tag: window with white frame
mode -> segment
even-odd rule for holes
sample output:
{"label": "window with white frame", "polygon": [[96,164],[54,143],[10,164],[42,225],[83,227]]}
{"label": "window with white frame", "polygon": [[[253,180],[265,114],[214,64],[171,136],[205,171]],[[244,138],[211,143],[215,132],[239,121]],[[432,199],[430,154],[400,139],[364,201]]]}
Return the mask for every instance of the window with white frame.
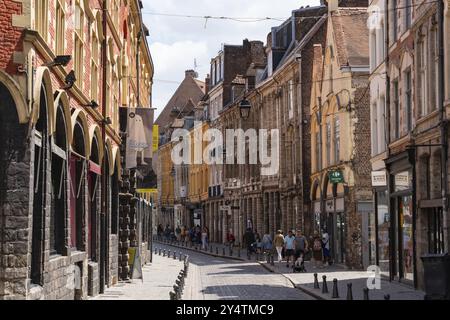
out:
{"label": "window with white frame", "polygon": [[409,67],[404,73],[405,98],[405,111],[406,129],[409,133],[412,129],[412,111],[413,113],[412,106],[412,81],[411,70]]}
{"label": "window with white frame", "polygon": [[294,82],[293,80],[289,80],[288,83],[288,115],[289,119],[293,119],[294,117]]}
{"label": "window with white frame", "polygon": [[75,0],[75,15],[74,50],[74,68],[75,74],[79,88],[82,89],[83,87],[83,75],[84,47],[83,39],[84,33],[84,12],[82,6],[82,0]]}
{"label": "window with white frame", "polygon": [[35,4],[35,23],[36,29],[40,34],[44,40],[47,40],[48,32],[48,9],[49,11],[48,4],[48,0],[37,0]]}
{"label": "window with white frame", "polygon": [[62,1],[58,0],[56,2],[56,22],[55,45],[55,49],[56,55],[63,55],[65,50],[65,46],[64,42],[65,38],[65,10],[64,6],[65,2],[60,2]]}
{"label": "window with white frame", "polygon": [[339,116],[336,116],[334,120],[334,163],[337,164],[340,162],[340,135],[341,137],[340,130],[340,121]]}
{"label": "window with white frame", "polygon": [[379,135],[378,128],[378,114],[377,116],[378,109],[377,102],[373,102],[371,108],[371,134],[372,152],[372,156],[374,156],[378,154],[378,133]]}
{"label": "window with white frame", "polygon": [[418,99],[420,106],[420,116],[424,116],[428,114],[427,93],[428,93],[427,86],[427,51],[425,37],[422,36],[417,45],[418,52],[417,56],[418,66],[418,91],[419,99]]}

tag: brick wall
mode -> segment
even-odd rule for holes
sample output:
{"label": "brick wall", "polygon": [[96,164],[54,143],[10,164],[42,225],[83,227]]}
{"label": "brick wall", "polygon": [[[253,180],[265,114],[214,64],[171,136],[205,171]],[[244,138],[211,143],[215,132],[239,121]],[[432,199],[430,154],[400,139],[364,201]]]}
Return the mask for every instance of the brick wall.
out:
{"label": "brick wall", "polygon": [[0,0],[0,44],[1,48],[0,53],[0,68],[10,74],[17,74],[17,65],[14,64],[13,57],[14,53],[22,51],[23,46],[21,41],[18,40],[21,38],[22,28],[13,27],[12,20],[13,15],[20,15],[22,12],[22,4],[11,0]]}

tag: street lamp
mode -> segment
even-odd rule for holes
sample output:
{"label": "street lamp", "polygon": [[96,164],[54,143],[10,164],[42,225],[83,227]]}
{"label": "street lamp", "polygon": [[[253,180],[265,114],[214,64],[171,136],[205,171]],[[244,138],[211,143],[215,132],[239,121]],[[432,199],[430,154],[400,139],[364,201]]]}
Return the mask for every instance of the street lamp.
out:
{"label": "street lamp", "polygon": [[252,107],[250,102],[245,98],[242,100],[241,101],[239,106],[240,108],[240,114],[242,119],[246,120],[249,118],[251,107]]}

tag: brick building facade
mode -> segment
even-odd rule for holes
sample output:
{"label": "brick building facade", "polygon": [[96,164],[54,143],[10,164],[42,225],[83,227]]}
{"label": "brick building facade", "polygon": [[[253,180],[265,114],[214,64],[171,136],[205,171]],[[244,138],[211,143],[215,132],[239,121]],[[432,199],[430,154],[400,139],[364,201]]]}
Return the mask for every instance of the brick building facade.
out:
{"label": "brick building facade", "polygon": [[[133,104],[137,91],[151,92],[151,80],[153,73],[153,64],[146,44],[142,47],[133,46],[131,38],[144,29],[137,2],[133,1],[126,5],[116,1],[76,0],[71,2],[62,0],[12,1],[5,0],[0,3],[1,13],[0,34],[0,99],[6,102],[0,111],[1,134],[0,159],[2,170],[0,174],[0,249],[0,299],[84,299],[97,294],[118,281],[120,240],[119,201],[121,167],[119,125],[119,106],[127,107]],[[129,78],[136,73],[126,61],[134,61],[133,54],[137,50],[141,51],[142,80],[140,89]],[[63,55],[71,55],[69,63],[60,63]],[[149,96],[140,98],[150,107]],[[104,15],[100,9],[104,4],[107,8]]]}

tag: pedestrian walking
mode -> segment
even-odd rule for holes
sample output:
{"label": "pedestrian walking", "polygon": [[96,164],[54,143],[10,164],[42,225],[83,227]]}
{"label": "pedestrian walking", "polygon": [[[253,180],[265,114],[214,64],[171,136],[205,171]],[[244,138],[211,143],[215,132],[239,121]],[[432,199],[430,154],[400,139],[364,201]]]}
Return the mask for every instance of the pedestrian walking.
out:
{"label": "pedestrian walking", "polygon": [[175,231],[175,233],[177,241],[180,241],[181,239],[181,229],[179,225],[178,225]]}
{"label": "pedestrian walking", "polygon": [[319,267],[323,260],[322,245],[322,241],[317,230],[316,230],[311,240],[312,244],[312,256],[313,264],[315,268]]}
{"label": "pedestrian walking", "polygon": [[252,247],[255,242],[255,236],[251,229],[252,228],[248,228],[246,232],[243,237],[243,241],[247,248],[247,255],[250,259],[253,249],[253,247]]}
{"label": "pedestrian walking", "polygon": [[300,257],[303,256],[303,260],[304,258],[306,253],[309,249],[308,246],[308,242],[306,238],[302,233],[301,230],[297,230],[296,235],[294,239],[295,260],[296,260]]}
{"label": "pedestrian walking", "polygon": [[271,236],[267,233],[266,232],[263,236],[262,243],[262,248],[264,253],[269,254],[272,250],[273,245],[272,244],[272,240]]}
{"label": "pedestrian walking", "polygon": [[206,228],[203,228],[203,230],[201,234],[202,248],[204,250],[208,249],[207,248],[206,245],[207,247],[207,234],[208,236]]}
{"label": "pedestrian walking", "polygon": [[232,251],[235,243],[235,236],[233,234],[231,229],[228,230],[230,231],[228,231],[226,239],[227,239],[227,242],[229,246],[230,251]]}
{"label": "pedestrian walking", "polygon": [[291,258],[293,263],[294,263],[294,242],[295,238],[294,234],[292,230],[289,230],[288,235],[284,238],[284,242],[286,251],[286,263],[287,261],[286,267],[289,268],[289,262]]}
{"label": "pedestrian walking", "polygon": [[322,242],[323,254],[323,258],[324,266],[326,266],[331,265],[331,261],[330,246],[329,240],[330,238],[328,232],[325,230],[324,229],[322,236]]}
{"label": "pedestrian walking", "polygon": [[284,244],[284,237],[281,230],[278,230],[274,240],[274,244],[277,251],[278,257],[278,262],[281,263],[282,261],[282,252]]}

